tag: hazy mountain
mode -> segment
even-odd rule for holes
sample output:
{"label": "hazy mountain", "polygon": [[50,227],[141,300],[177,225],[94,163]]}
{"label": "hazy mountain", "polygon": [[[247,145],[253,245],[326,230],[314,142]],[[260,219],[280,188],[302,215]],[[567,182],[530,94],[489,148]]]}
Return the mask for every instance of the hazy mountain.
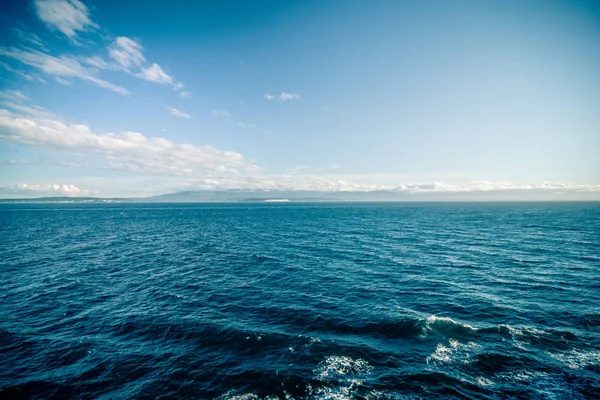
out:
{"label": "hazy mountain", "polygon": [[[360,201],[523,201],[523,192],[519,190],[498,190],[459,192],[426,191],[420,192],[394,191],[395,190],[383,191],[356,192],[346,191],[331,192],[317,191],[264,190],[204,190],[200,191],[188,191],[172,193],[142,198],[107,198],[85,197],[50,197],[32,198],[0,199],[4,203],[99,203],[122,202],[151,202],[156,203],[167,202],[252,202],[281,201],[300,202],[304,201],[329,202]],[[597,192],[560,192],[539,190],[540,191],[528,191],[527,196],[528,201],[598,201]]]}

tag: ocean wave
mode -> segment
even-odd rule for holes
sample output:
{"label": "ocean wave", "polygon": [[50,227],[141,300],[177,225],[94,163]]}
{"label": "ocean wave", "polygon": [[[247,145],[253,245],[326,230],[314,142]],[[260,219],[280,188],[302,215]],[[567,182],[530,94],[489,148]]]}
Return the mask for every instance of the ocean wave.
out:
{"label": "ocean wave", "polygon": [[260,205],[121,205],[117,207],[55,206],[0,210],[1,257],[0,282],[6,282],[0,295],[0,398],[216,398],[237,400],[384,399],[567,399],[600,398],[597,290],[595,266],[600,209],[597,204],[479,204],[291,205],[285,208]]}
{"label": "ocean wave", "polygon": [[477,329],[470,325],[465,323],[458,322],[448,317],[439,317],[435,315],[432,315],[427,318],[422,332],[425,336],[430,333],[434,333],[438,335],[451,337],[455,336],[460,337],[467,337],[476,333]]}

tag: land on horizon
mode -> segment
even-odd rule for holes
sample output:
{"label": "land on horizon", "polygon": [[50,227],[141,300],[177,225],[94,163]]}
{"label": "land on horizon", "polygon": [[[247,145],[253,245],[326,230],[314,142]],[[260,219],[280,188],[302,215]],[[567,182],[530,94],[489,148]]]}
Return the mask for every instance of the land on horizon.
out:
{"label": "land on horizon", "polygon": [[409,193],[393,191],[369,191],[365,192],[351,191],[326,192],[320,191],[233,190],[206,191],[191,191],[171,193],[154,196],[140,197],[94,197],[56,196],[9,198],[0,199],[0,203],[129,203],[133,202],[156,203],[164,202],[183,203],[206,202],[348,202],[433,202],[456,201],[460,202],[497,201],[521,202],[526,201],[600,201],[600,196],[598,192],[560,193],[551,192],[547,193],[540,193],[524,198],[520,191],[483,191],[475,193],[454,192],[432,193]]}

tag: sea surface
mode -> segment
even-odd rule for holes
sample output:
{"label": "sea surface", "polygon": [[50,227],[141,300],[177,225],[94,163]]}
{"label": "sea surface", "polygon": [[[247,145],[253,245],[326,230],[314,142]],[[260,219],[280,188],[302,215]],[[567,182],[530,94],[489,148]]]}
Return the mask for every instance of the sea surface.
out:
{"label": "sea surface", "polygon": [[170,398],[211,399],[600,399],[600,203],[293,203],[283,204],[0,204],[0,398],[139,399]]}

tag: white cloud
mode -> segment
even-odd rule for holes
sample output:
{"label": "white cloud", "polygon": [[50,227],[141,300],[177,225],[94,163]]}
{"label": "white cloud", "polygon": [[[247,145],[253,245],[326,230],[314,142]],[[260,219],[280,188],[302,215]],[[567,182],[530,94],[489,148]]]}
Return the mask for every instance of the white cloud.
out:
{"label": "white cloud", "polygon": [[226,117],[231,117],[231,114],[227,110],[213,109],[212,112],[215,116]]}
{"label": "white cloud", "polygon": [[34,0],[36,15],[48,26],[61,32],[71,39],[75,39],[78,31],[84,31],[98,26],[90,19],[89,11],[85,5],[80,0]]}
{"label": "white cloud", "polygon": [[[448,185],[437,182],[405,184],[397,186],[375,184],[367,182],[363,182],[352,176],[342,177],[331,175],[297,174],[285,175],[255,175],[238,175],[229,177],[225,179],[205,179],[189,184],[199,189],[214,189],[283,190],[301,190],[331,192],[344,192],[353,191],[357,192],[384,191],[394,192],[400,195],[424,196],[433,195],[447,196],[460,194],[484,198],[490,196],[514,195],[525,199],[529,196],[542,195],[550,199],[563,194],[571,195],[596,193],[600,194],[600,185],[581,185],[557,183],[548,183],[521,185],[517,184],[488,182],[484,183],[473,183],[462,185]],[[443,197],[429,197],[433,198],[445,198]]]}
{"label": "white cloud", "polygon": [[117,37],[113,43],[108,48],[109,55],[117,64],[126,69],[134,67],[141,67],[145,60],[145,58],[142,52],[143,48],[139,42],[133,39],[126,37]]}
{"label": "white cloud", "polygon": [[42,192],[51,193],[55,195],[60,194],[68,196],[81,196],[90,194],[90,191],[82,189],[74,185],[70,184],[37,184],[32,185],[28,184],[19,184],[16,188],[25,191]]}
{"label": "white cloud", "polygon": [[159,65],[154,62],[151,66],[143,68],[140,72],[136,74],[139,78],[152,82],[162,84],[172,84],[173,82],[172,77],[165,73]]}
{"label": "white cloud", "polygon": [[[80,78],[121,94],[128,93],[125,89],[97,77],[101,70],[118,70],[126,72],[140,79],[151,82],[170,86],[174,90],[179,91],[183,90],[183,84],[178,82],[157,63],[148,63],[144,55],[144,48],[138,40],[123,36],[118,36],[107,47],[108,56],[106,60],[99,55],[85,56],[62,56],[58,57],[25,47],[19,48],[0,48],[0,55],[15,59],[25,64],[39,69],[48,74],[63,77],[67,76]],[[50,27],[60,30],[72,40],[76,42],[77,32],[99,26],[91,21],[87,7],[78,0],[34,0],[36,11],[40,19]],[[23,39],[45,50],[46,49],[38,36],[14,28],[13,31]],[[33,82],[37,78],[25,72],[13,69],[9,64],[1,63],[4,68]],[[180,97],[188,97],[190,92],[181,92]],[[61,84],[66,81],[57,79]]]}
{"label": "white cloud", "polygon": [[516,184],[509,182],[499,182],[478,181],[462,184],[448,184],[437,182],[430,182],[402,184],[389,189],[397,192],[416,193],[460,193],[493,192],[528,191],[559,191],[564,190],[573,192],[592,191],[600,191],[600,185],[584,185],[544,182],[536,184]]}
{"label": "white cloud", "polygon": [[282,92],[278,98],[278,99],[282,101],[293,100],[300,100],[300,96],[299,95],[294,93],[290,94],[283,92]]}
{"label": "white cloud", "polygon": [[24,50],[13,48],[0,48],[0,55],[15,59],[27,65],[37,68],[45,73],[53,76],[78,78],[95,84],[99,86],[116,92],[123,95],[128,94],[127,90],[119,86],[95,77],[93,75],[95,71],[89,69],[80,64],[75,58],[67,56],[56,57],[34,50]]}
{"label": "white cloud", "polygon": [[190,115],[179,110],[175,108],[166,107],[166,108],[172,115],[183,118],[187,118],[188,119],[192,117]]}
{"label": "white cloud", "polygon": [[295,100],[299,100],[301,99],[300,95],[299,95],[295,93],[288,93],[282,92],[279,96],[267,93],[263,96],[268,100],[271,100],[276,99],[282,101]]}
{"label": "white cloud", "polygon": [[[115,64],[108,64],[98,57],[86,61],[100,69],[120,69],[129,73],[141,79],[155,83],[169,85],[175,90],[181,90],[184,85],[176,81],[161,68],[156,62],[146,66],[146,59],[143,53],[143,47],[137,40],[126,37],[117,37],[114,41],[108,48],[110,59],[111,57]],[[187,97],[189,93],[184,94],[179,94],[183,97]]]}
{"label": "white cloud", "polygon": [[200,146],[184,143],[176,143],[165,138],[155,137],[149,138],[137,132],[105,133],[95,133],[87,125],[66,123],[56,118],[45,118],[26,115],[0,109],[0,140],[11,143],[17,143],[60,151],[83,153],[94,153],[103,156],[105,163],[101,168],[161,175],[177,175],[218,176],[237,173],[241,171],[256,171],[257,167],[253,165],[236,152],[218,150],[210,146]]}
{"label": "white cloud", "polygon": [[181,91],[179,95],[183,98],[187,98],[191,96],[191,93],[186,91]]}

